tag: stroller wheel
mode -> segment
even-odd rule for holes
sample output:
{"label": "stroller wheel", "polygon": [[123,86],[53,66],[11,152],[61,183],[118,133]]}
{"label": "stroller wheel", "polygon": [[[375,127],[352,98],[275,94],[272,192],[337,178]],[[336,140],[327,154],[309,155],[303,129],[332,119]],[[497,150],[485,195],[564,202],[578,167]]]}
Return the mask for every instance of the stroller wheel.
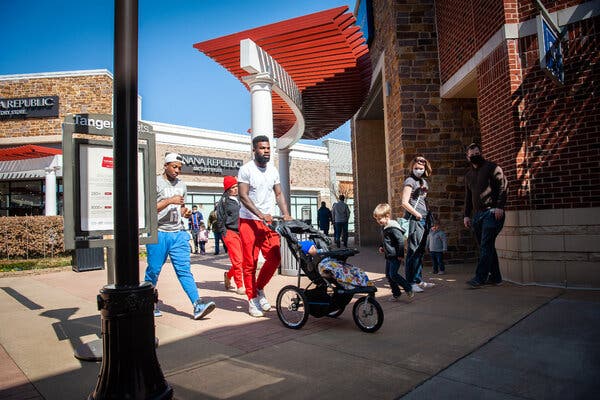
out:
{"label": "stroller wheel", "polygon": [[277,297],[276,307],[278,316],[281,322],[287,327],[291,329],[300,329],[306,322],[309,316],[308,301],[303,291],[297,287],[292,285],[288,285],[281,289]]}
{"label": "stroller wheel", "polygon": [[358,299],[355,303],[353,309],[353,319],[358,327],[365,332],[372,333],[377,331],[382,325],[384,318],[383,310],[379,303],[373,298],[369,296],[365,296]]}

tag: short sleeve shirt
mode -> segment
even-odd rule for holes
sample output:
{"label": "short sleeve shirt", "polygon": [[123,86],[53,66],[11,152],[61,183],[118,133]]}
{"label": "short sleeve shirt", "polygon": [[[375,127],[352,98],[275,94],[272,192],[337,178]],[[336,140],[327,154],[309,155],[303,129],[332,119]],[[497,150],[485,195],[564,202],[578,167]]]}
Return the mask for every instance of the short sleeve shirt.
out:
{"label": "short sleeve shirt", "polygon": [[[181,206],[177,204],[170,204],[158,213],[158,230],[166,232],[175,232],[184,229],[181,213]],[[172,182],[164,178],[163,175],[157,175],[157,203],[165,199],[178,195],[185,197],[187,193],[187,188],[185,183],[178,179]]]}
{"label": "short sleeve shirt", "polygon": [[[249,184],[249,197],[261,213],[274,215],[276,202],[273,186],[280,183],[279,173],[273,165],[269,164],[264,168],[259,167],[253,160],[243,165],[239,170],[237,178],[238,182]],[[245,219],[250,219],[259,220],[259,217],[254,214],[241,204],[239,217]]]}
{"label": "short sleeve shirt", "polygon": [[423,187],[420,181],[411,176],[409,176],[404,182],[403,186],[407,186],[411,187],[411,193],[409,203],[419,213],[424,216],[427,214],[427,207],[426,200],[427,192],[429,188],[427,181],[423,179]]}

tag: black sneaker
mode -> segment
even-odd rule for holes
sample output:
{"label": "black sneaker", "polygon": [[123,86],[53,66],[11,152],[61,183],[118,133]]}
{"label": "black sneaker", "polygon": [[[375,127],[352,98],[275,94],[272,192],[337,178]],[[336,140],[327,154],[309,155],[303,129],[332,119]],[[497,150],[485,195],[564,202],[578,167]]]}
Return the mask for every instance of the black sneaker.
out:
{"label": "black sneaker", "polygon": [[502,285],[502,280],[495,281],[491,280],[488,279],[485,283],[485,285],[495,286],[499,286]]}
{"label": "black sneaker", "polygon": [[466,282],[471,288],[475,289],[480,288],[483,286],[477,279],[474,278]]}

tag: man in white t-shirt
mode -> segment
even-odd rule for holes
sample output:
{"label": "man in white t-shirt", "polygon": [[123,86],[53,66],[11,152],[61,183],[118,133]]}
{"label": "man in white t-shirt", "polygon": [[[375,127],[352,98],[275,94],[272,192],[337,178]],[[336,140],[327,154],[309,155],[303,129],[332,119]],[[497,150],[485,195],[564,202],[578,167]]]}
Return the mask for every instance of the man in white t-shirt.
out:
{"label": "man in white t-shirt", "polygon": [[[268,136],[261,135],[253,138],[252,142],[254,159],[246,163],[240,168],[237,179],[241,206],[240,210],[239,231],[242,243],[244,285],[249,301],[249,314],[254,317],[262,317],[271,307],[264,294],[264,288],[280,265],[280,240],[278,234],[270,229],[266,224],[272,222],[273,209],[276,202],[285,220],[291,220],[285,198],[281,190],[279,174],[276,168],[269,163],[271,150]],[[265,261],[257,278],[256,274],[259,251],[263,254]]]}

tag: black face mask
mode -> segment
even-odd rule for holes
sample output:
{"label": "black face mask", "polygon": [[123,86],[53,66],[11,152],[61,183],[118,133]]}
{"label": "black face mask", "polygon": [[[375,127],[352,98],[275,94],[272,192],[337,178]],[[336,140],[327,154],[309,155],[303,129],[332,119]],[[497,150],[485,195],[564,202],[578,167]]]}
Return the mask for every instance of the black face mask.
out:
{"label": "black face mask", "polygon": [[270,155],[263,155],[255,154],[255,159],[257,163],[263,165],[268,163],[270,159]]}
{"label": "black face mask", "polygon": [[480,155],[474,155],[470,157],[469,156],[469,161],[474,164],[476,165],[480,165],[482,164],[484,160],[482,156]]}

